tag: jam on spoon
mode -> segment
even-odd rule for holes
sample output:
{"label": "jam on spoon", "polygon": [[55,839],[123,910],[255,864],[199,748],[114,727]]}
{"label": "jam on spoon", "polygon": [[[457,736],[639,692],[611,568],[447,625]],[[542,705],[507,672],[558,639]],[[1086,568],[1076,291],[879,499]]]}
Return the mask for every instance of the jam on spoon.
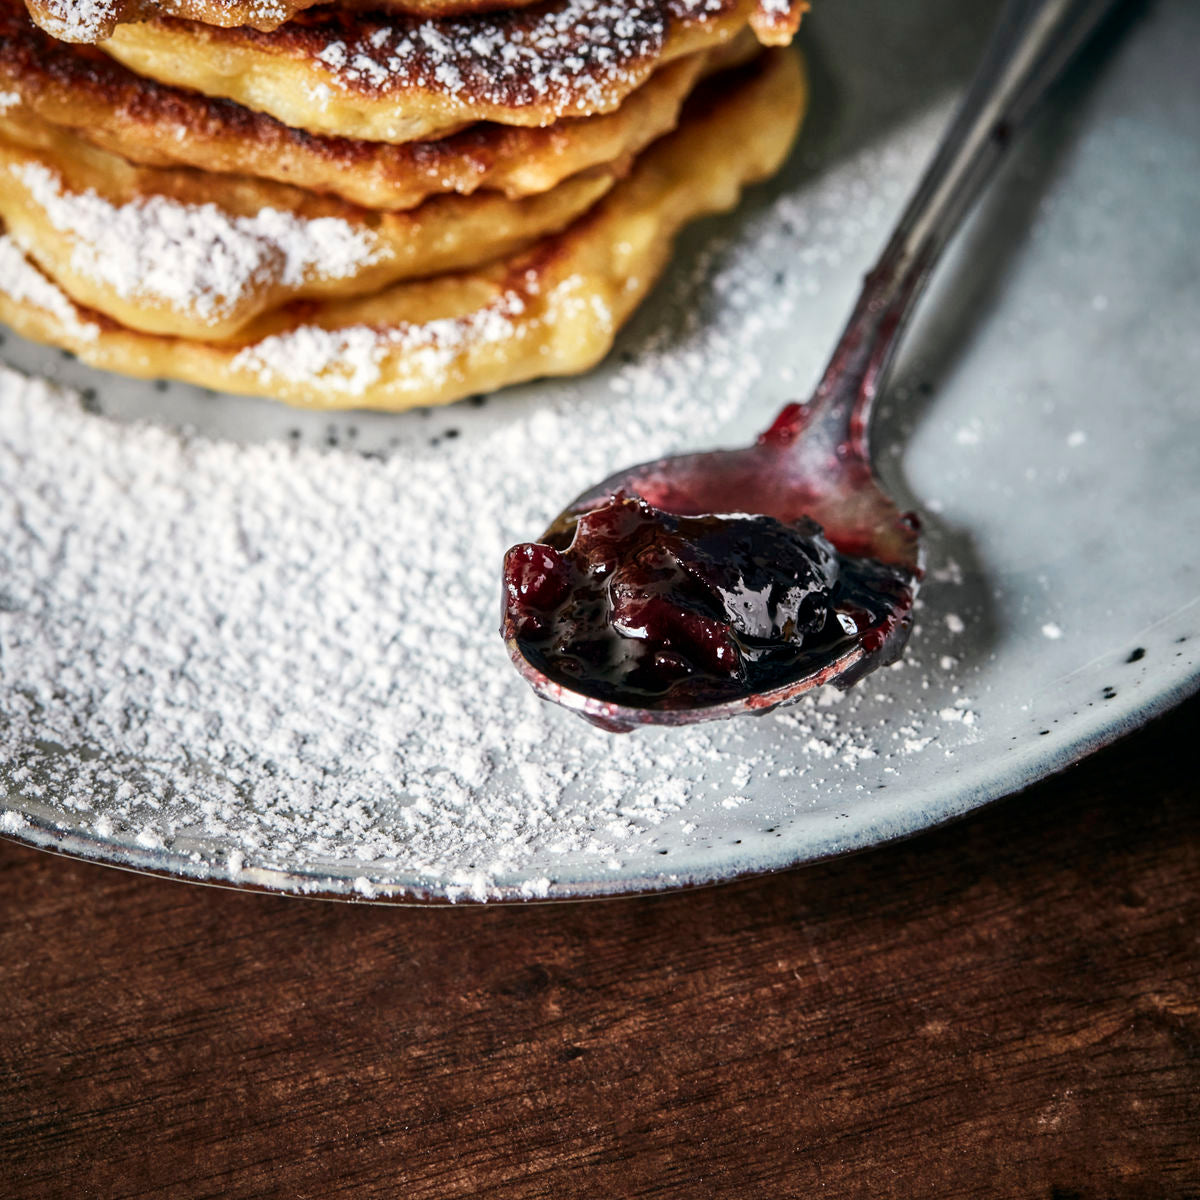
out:
{"label": "jam on spoon", "polygon": [[783,683],[864,641],[875,651],[899,651],[908,622],[895,614],[911,607],[911,576],[871,559],[840,555],[815,522],[805,517],[786,523],[770,516],[745,514],[681,516],[655,508],[641,497],[619,492],[595,508],[565,520],[546,534],[542,543],[514,547],[505,565],[506,620],[527,658],[544,673],[601,700],[674,708],[721,703]]}
{"label": "jam on spoon", "polygon": [[922,571],[916,518],[900,511],[874,477],[868,445],[869,415],[904,326],[937,257],[1033,107],[1111,5],[1111,0],[1009,0],[971,88],[862,293],[811,401],[787,406],[751,447],[666,458],[621,471],[576,499],[535,543],[518,544],[505,557],[502,629],[513,662],[538,693],[611,730],[628,730],[647,723],[680,724],[770,709],[828,681],[844,687],[901,653]]}

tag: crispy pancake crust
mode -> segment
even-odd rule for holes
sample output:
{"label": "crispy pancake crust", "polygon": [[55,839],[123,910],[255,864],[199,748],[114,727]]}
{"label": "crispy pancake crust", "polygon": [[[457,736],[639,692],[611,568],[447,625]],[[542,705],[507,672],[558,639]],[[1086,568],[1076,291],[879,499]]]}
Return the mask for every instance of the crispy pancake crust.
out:
{"label": "crispy pancake crust", "polygon": [[172,377],[240,393],[272,396],[307,407],[400,409],[449,401],[514,382],[586,370],[606,354],[616,332],[668,262],[674,236],[687,220],[734,206],[742,187],[775,171],[791,145],[804,105],[805,89],[796,60],[785,51],[772,51],[733,80],[722,78],[692,101],[681,128],[642,155],[631,174],[582,220],[521,254],[478,270],[401,284],[353,301],[300,302],[261,316],[233,343],[194,341],[134,332],[73,302],[21,256],[10,236],[0,237],[0,318],[26,336],[65,347],[95,365],[143,377]]}
{"label": "crispy pancake crust", "polygon": [[717,52],[688,56],[659,69],[613,113],[583,118],[568,118],[543,128],[479,123],[438,141],[394,144],[312,135],[230,101],[146,80],[95,50],[62,45],[31,24],[19,0],[0,0],[0,92],[11,98],[0,114],[0,129],[32,131],[47,124],[75,130],[92,143],[145,166],[193,166],[208,171],[252,175],[338,196],[367,208],[410,209],[430,196],[452,192],[467,196],[479,190],[498,191],[512,198],[544,192],[573,174],[636,153],[676,125],[684,99],[702,73],[749,55],[756,44],[749,32]]}
{"label": "crispy pancake crust", "polygon": [[[247,26],[264,31],[273,30],[299,12],[312,6],[320,0],[27,0],[29,11],[35,22],[56,39],[74,43],[93,43],[108,37],[117,25],[143,21],[159,16],[172,16],[221,27]],[[338,0],[341,7],[371,9],[429,17],[447,16],[525,6],[535,0]]]}
{"label": "crispy pancake crust", "polygon": [[663,63],[725,44],[749,24],[763,43],[787,43],[797,25],[806,0],[554,0],[528,8],[438,20],[344,12],[334,8],[309,9],[271,34],[246,28],[224,29],[166,18],[118,28],[102,49],[140,75],[229,99],[313,133],[396,143],[442,136],[468,123],[486,120],[508,125],[543,126],[563,118],[612,112]]}
{"label": "crispy pancake crust", "polygon": [[215,175],[184,168],[136,167],[62,130],[44,126],[37,136],[0,136],[0,216],[23,251],[76,300],[138,330],[214,340],[230,338],[257,315],[293,299],[360,295],[403,279],[455,271],[506,256],[564,228],[594,204],[629,167],[624,161],[582,173],[541,195],[513,201],[494,193],[437,197],[407,212],[380,213],[290,187],[244,176]]}

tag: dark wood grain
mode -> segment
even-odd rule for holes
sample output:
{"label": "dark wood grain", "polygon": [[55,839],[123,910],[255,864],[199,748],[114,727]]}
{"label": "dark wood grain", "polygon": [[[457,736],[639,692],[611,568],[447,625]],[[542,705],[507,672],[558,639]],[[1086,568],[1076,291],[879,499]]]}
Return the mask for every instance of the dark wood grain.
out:
{"label": "dark wood grain", "polygon": [[1194,760],[1200,705],[1196,701],[1048,784],[900,846],[724,889],[620,902],[515,909],[401,910],[246,895],[145,878],[0,843],[2,1030],[0,1034],[0,1193],[3,1197],[738,1197],[1036,1197],[1083,1200],[1200,1197],[1200,812]]}

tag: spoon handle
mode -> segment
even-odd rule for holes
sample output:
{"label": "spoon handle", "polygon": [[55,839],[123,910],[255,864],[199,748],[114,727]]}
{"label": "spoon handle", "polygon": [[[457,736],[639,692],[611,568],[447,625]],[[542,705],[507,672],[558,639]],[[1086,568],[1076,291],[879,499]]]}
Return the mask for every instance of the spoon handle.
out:
{"label": "spoon handle", "polygon": [[938,256],[1005,153],[1012,137],[1111,5],[1113,0],[1010,0],[1003,9],[991,41],[957,113],[875,267],[867,274],[859,298],[803,420],[808,429],[821,422],[842,451],[865,459],[869,412],[908,318]]}

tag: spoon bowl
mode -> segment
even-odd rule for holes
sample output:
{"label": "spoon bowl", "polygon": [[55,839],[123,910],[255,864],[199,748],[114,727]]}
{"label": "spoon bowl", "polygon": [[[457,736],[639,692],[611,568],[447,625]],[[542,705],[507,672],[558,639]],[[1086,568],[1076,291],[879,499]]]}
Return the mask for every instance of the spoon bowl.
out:
{"label": "spoon bowl", "polygon": [[612,730],[628,730],[647,723],[677,725],[768,711],[828,682],[847,687],[868,670],[896,659],[908,638],[913,604],[922,572],[918,521],[914,513],[902,512],[878,482],[865,455],[864,439],[844,429],[837,407],[817,402],[787,405],[755,443],[747,447],[660,458],[614,474],[576,498],[541,536],[539,543],[564,551],[571,543],[579,518],[618,493],[639,496],[656,509],[682,517],[734,512],[767,516],[789,525],[808,518],[817,522],[840,554],[874,560],[894,568],[901,583],[879,620],[861,625],[853,638],[844,639],[829,658],[769,687],[716,703],[691,706],[626,704],[593,695],[544,672],[522,643],[510,613],[506,612],[504,636],[515,667],[538,694]]}

